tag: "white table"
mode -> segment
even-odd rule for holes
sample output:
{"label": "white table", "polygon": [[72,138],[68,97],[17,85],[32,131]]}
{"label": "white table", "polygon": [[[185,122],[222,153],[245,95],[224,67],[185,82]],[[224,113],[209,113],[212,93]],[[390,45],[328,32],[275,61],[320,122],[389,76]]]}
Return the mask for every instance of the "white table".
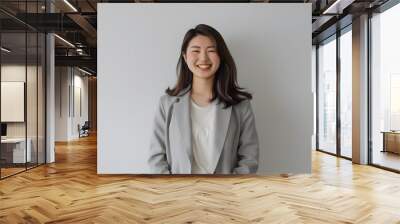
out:
{"label": "white table", "polygon": [[13,146],[13,158],[12,162],[15,163],[20,163],[31,162],[31,148],[32,142],[30,138],[26,139],[28,143],[26,149],[27,149],[25,152],[25,138],[8,138],[4,139],[1,139],[1,144],[3,145],[7,145],[7,148],[9,145]]}

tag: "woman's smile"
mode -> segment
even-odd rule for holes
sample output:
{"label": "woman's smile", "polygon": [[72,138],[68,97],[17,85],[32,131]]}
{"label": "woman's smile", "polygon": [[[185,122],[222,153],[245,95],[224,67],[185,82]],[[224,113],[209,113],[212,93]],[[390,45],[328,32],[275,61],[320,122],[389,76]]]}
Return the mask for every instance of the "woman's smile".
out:
{"label": "woman's smile", "polygon": [[203,70],[207,70],[211,68],[213,66],[210,64],[201,64],[197,65],[197,67]]}

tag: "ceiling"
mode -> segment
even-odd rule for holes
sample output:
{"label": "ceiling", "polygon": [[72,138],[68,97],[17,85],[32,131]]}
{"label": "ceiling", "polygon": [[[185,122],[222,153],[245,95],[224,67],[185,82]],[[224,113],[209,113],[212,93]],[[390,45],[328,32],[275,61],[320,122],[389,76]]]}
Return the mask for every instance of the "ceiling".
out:
{"label": "ceiling", "polygon": [[[47,8],[46,5],[46,0],[1,0],[0,5],[0,23],[2,32],[7,33],[5,38],[10,38],[6,41],[18,49],[17,45],[24,46],[19,33],[24,32],[27,28],[29,31],[50,32],[55,32],[59,37],[55,38],[56,48],[56,65],[60,65],[79,66],[96,73],[97,41],[97,3],[107,2],[118,3],[134,3],[153,2],[166,3],[201,2],[192,0],[191,1],[179,0],[172,1],[168,0],[85,0],[47,0]],[[345,26],[351,23],[352,17],[371,9],[376,8],[388,0],[341,0],[337,3],[333,0],[254,0],[250,1],[236,0],[227,1],[215,0],[200,1],[213,3],[220,2],[241,3],[245,2],[292,3],[312,3],[312,26],[313,44],[318,42],[335,32],[341,19],[340,26]],[[31,51],[28,47],[27,51]]]}

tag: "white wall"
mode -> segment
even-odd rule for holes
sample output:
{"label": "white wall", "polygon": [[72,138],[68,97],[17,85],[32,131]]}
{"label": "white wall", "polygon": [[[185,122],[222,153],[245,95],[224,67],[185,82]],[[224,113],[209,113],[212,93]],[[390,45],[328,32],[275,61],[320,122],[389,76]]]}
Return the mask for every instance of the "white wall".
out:
{"label": "white wall", "polygon": [[73,84],[74,88],[74,96],[72,96],[74,99],[74,103],[73,101],[74,107],[72,108],[73,114],[72,112],[71,128],[72,126],[71,133],[71,134],[73,138],[77,138],[79,137],[79,133],[77,128],[78,124],[83,125],[85,121],[88,121],[88,77],[86,76],[81,76],[84,74],[78,70],[75,69],[74,74],[74,80]]}
{"label": "white wall", "polygon": [[1,109],[2,107],[1,114],[1,122],[24,122],[25,120],[24,116],[25,88],[25,82],[5,82],[1,81]]}
{"label": "white wall", "polygon": [[[87,76],[83,76],[84,74],[75,68],[69,67],[56,67],[55,88],[55,141],[67,141],[79,138],[78,127],[77,129],[78,124],[83,125],[84,122],[88,120],[88,80]],[[82,105],[82,112],[81,114],[76,106],[78,104]],[[81,96],[80,98],[82,104],[78,103],[79,97],[77,97],[79,88]]]}
{"label": "white wall", "polygon": [[69,101],[68,90],[68,86],[70,82],[68,72],[68,67],[56,67],[55,70],[55,141],[68,141],[68,115],[69,117],[68,110],[69,106],[68,99]]}
{"label": "white wall", "polygon": [[182,39],[187,30],[200,23],[209,24],[221,32],[237,64],[239,84],[254,93],[253,105],[260,142],[260,174],[285,173],[311,173],[311,140],[313,124],[313,101],[311,89],[311,4],[163,4],[112,4],[106,3],[98,6],[98,173],[148,173],[147,161],[151,130],[155,111],[159,98],[167,87],[173,85],[176,79],[175,70]]}
{"label": "white wall", "polygon": [[[4,82],[22,82],[26,83],[26,74],[30,75],[33,74],[33,71],[35,72],[34,74],[36,74],[36,67],[31,66],[27,66],[19,64],[6,64],[1,66],[1,81]],[[10,136],[16,136],[18,137],[25,136],[25,127],[24,118],[22,118],[22,122],[8,122],[8,126],[7,128],[9,133],[7,134]],[[2,108],[2,114],[9,109],[10,108]],[[24,104],[22,108],[22,113],[24,113]],[[4,97],[3,95],[2,98]],[[35,107],[36,109],[36,104]],[[20,112],[15,112],[18,113]]]}
{"label": "white wall", "polygon": [[[36,98],[36,87],[32,88],[32,86],[36,86],[36,66],[27,66],[19,64],[5,64],[1,66],[1,82],[22,82],[26,83],[26,75],[28,79],[28,83],[31,88],[27,88],[27,122],[7,122],[7,137],[24,137],[26,133],[25,126],[28,125],[28,137],[34,133],[36,134],[37,127],[36,126],[37,117],[36,112],[37,107]],[[7,110],[7,108],[2,108],[2,110]],[[41,70],[38,71],[41,73]],[[24,110],[24,108],[21,109]]]}

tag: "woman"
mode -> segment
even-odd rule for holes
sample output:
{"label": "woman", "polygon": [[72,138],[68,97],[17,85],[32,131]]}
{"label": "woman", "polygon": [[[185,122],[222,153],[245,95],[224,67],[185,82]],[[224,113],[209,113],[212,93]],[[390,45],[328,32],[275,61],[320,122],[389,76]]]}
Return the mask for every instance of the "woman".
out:
{"label": "woman", "polygon": [[150,149],[149,163],[152,173],[165,174],[243,174],[256,173],[258,166],[259,144],[255,125],[255,121],[250,102],[253,96],[238,86],[235,63],[220,33],[209,25],[201,24],[186,32],[181,48],[181,54],[177,65],[178,79],[174,88],[165,90],[167,94],[161,97],[155,118]]}

